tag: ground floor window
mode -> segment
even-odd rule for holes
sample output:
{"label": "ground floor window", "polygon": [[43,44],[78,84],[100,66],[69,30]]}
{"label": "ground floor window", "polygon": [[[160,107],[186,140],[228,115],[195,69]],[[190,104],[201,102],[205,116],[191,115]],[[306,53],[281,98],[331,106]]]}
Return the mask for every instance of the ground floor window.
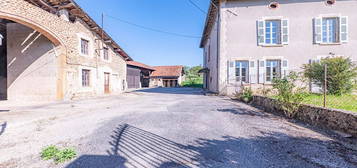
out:
{"label": "ground floor window", "polygon": [[248,77],[249,71],[249,61],[236,61],[236,72],[235,70],[236,81],[243,82],[244,82],[248,83],[249,81],[249,75]]}
{"label": "ground floor window", "polygon": [[273,79],[278,78],[281,76],[281,61],[279,60],[267,60],[266,63],[266,81],[271,82],[272,82]]}
{"label": "ground floor window", "polygon": [[84,69],[82,71],[82,86],[85,87],[89,87],[90,85],[90,70]]}

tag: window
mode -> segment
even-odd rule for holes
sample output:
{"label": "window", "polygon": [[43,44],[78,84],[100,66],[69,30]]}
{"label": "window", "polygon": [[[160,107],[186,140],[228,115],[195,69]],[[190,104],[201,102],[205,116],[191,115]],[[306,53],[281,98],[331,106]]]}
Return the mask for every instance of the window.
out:
{"label": "window", "polygon": [[236,72],[235,70],[236,81],[243,82],[244,82],[248,83],[249,81],[248,73],[249,69],[249,62],[247,61],[236,61]]}
{"label": "window", "polygon": [[272,19],[268,20],[262,20],[258,21],[258,32],[257,30],[258,36],[258,45],[264,46],[265,45],[280,45],[282,44],[287,45],[289,40],[289,35],[288,37],[289,32],[288,27],[289,27],[288,20],[284,19]]}
{"label": "window", "polygon": [[280,25],[280,21],[278,20],[268,20],[270,21],[265,21],[265,43],[268,44],[281,44],[280,35],[281,31],[280,30],[281,26]]}
{"label": "window", "polygon": [[89,41],[84,39],[81,39],[81,53],[84,55],[89,55]]}
{"label": "window", "polygon": [[336,0],[326,0],[325,3],[325,4],[330,6],[335,4],[336,2]]}
{"label": "window", "polygon": [[339,42],[338,34],[339,30],[338,25],[338,18],[323,18],[322,21],[322,42],[325,43],[335,43]]}
{"label": "window", "polygon": [[346,16],[342,17],[321,17],[315,18],[314,23],[314,29],[315,43],[320,44],[327,44],[342,43],[346,43],[348,40],[348,20]]}
{"label": "window", "polygon": [[208,62],[210,62],[210,52],[211,48],[209,44],[208,49],[208,53],[207,58],[208,56]]}
{"label": "window", "polygon": [[272,82],[273,79],[278,78],[281,76],[281,61],[279,60],[267,60],[266,63],[266,81],[271,82]]}
{"label": "window", "polygon": [[104,60],[109,60],[109,49],[108,48],[104,48],[103,51],[103,56]]}
{"label": "window", "polygon": [[82,71],[82,86],[85,87],[89,87],[90,85],[90,70],[84,69]]}
{"label": "window", "polygon": [[269,8],[271,9],[275,9],[279,7],[279,3],[277,2],[273,2],[269,4]]}

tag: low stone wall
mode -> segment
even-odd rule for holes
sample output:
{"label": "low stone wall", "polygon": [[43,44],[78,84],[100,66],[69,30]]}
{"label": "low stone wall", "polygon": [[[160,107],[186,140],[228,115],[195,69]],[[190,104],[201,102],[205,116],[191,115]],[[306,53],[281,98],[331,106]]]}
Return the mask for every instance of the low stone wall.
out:
{"label": "low stone wall", "polygon": [[[303,121],[312,125],[339,131],[347,133],[357,137],[357,112],[351,112],[340,110],[324,108],[320,107],[316,107],[308,105],[302,105],[299,110],[295,118],[296,119]],[[284,115],[284,113],[279,106],[278,101],[270,98],[259,96],[255,96],[252,102],[252,105],[259,107],[265,110],[265,111],[275,113],[280,115]]]}

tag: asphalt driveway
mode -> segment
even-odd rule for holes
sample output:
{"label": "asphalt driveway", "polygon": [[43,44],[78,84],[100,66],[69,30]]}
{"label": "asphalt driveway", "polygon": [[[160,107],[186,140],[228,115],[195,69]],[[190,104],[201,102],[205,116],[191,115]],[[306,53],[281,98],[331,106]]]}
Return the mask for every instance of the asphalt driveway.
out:
{"label": "asphalt driveway", "polygon": [[[30,108],[12,109],[8,112],[0,113],[0,124],[4,125],[0,135],[0,167],[48,167],[85,168],[115,168],[198,167],[226,168],[230,167],[257,168],[273,167],[336,168],[357,168],[357,145],[356,139],[344,139],[327,130],[323,130],[275,116],[244,104],[232,101],[226,97],[204,96],[199,89],[183,88],[158,88],[131,92],[116,96],[38,106]],[[42,148],[51,144],[73,147],[78,151],[78,157],[68,163],[56,165],[49,161],[42,161],[38,154]]]}
{"label": "asphalt driveway", "polygon": [[269,114],[243,104],[234,102],[226,98],[202,96],[200,90],[183,88],[159,88],[140,91],[133,93],[141,96],[136,101],[121,107],[131,109],[131,113],[113,119],[99,128],[90,136],[83,141],[81,151],[83,155],[66,167],[83,167],[179,167],[245,167],[249,168],[278,167],[302,167],[306,168],[315,167],[357,167],[357,155],[356,146],[336,140],[333,135],[327,132],[311,128],[305,125],[290,122],[286,120]]}

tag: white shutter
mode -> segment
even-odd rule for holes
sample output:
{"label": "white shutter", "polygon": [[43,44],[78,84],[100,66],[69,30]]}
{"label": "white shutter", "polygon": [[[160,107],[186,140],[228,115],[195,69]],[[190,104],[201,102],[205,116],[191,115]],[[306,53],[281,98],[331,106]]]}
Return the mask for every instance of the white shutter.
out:
{"label": "white shutter", "polygon": [[343,16],[341,17],[340,18],[340,42],[344,43],[348,42],[348,18],[347,16]]}
{"label": "white shutter", "polygon": [[258,45],[264,45],[265,43],[265,21],[263,20],[258,20],[257,23],[257,37]]}
{"label": "white shutter", "polygon": [[314,39],[316,44],[322,43],[322,18],[320,17],[316,18],[314,20]]}
{"label": "white shutter", "polygon": [[258,68],[257,70],[258,64],[259,63],[255,60],[250,60],[249,65],[249,80],[251,84],[253,84],[257,83],[258,78],[257,73],[258,75]]}
{"label": "white shutter", "polygon": [[259,78],[258,79],[260,84],[261,82],[261,84],[265,83],[265,71],[266,61],[264,60],[260,60],[258,61],[259,65],[258,64],[259,69],[258,67]]}
{"label": "white shutter", "polygon": [[281,74],[283,78],[287,77],[289,74],[289,65],[288,60],[284,59],[283,61],[282,59],[281,70]]}
{"label": "white shutter", "polygon": [[228,61],[228,78],[229,82],[227,83],[234,84],[236,82],[235,69],[235,61]]}
{"label": "white shutter", "polygon": [[281,39],[282,37],[282,43],[283,45],[287,45],[289,42],[289,21],[287,19],[283,19],[282,21],[281,19],[282,30],[281,35],[282,35]]}

